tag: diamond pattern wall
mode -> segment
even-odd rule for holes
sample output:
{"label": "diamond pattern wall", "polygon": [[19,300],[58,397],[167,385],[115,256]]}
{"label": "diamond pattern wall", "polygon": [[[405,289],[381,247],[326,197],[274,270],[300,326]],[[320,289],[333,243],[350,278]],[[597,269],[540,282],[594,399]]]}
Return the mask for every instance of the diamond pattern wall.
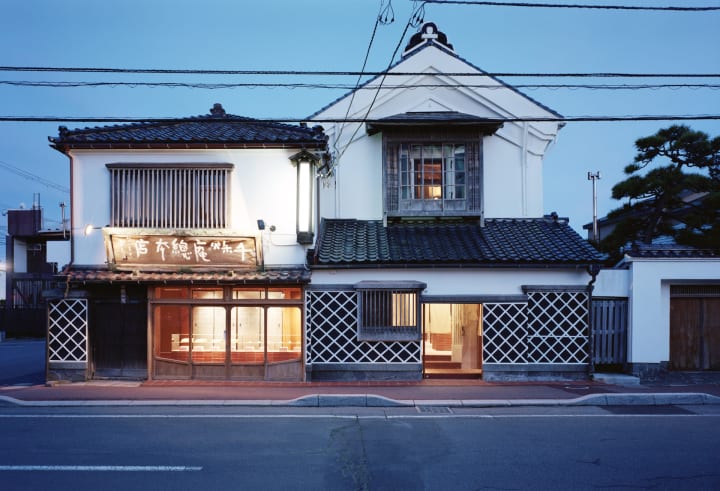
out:
{"label": "diamond pattern wall", "polygon": [[553,363],[576,364],[589,362],[588,303],[588,295],[586,291],[528,291],[527,363]]}
{"label": "diamond pattern wall", "polygon": [[49,302],[48,336],[48,362],[87,362],[87,326],[88,306],[87,299],[63,299]]}
{"label": "diamond pattern wall", "polygon": [[409,342],[362,342],[357,340],[358,316],[358,306],[356,291],[340,290],[329,291],[311,290],[306,293],[306,363],[421,363],[421,347],[419,341]]}
{"label": "diamond pattern wall", "polygon": [[483,307],[483,363],[524,363],[527,349],[526,341],[527,333],[526,303],[501,303],[493,304],[485,303]]}

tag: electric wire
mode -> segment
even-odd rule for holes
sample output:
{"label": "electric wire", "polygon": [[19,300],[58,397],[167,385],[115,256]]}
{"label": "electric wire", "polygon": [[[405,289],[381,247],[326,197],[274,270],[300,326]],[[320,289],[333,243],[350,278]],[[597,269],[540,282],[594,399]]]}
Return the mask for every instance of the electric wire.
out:
{"label": "electric wire", "polygon": [[[593,115],[546,117],[529,116],[493,118],[492,122],[505,123],[534,122],[572,123],[581,122],[609,122],[632,121],[683,121],[720,120],[720,114],[658,114],[656,115],[605,115],[601,116]],[[178,123],[178,118],[136,117],[100,117],[68,116],[0,116],[0,122],[75,122],[98,123]],[[268,117],[264,118],[253,118],[249,120],[255,124],[294,123],[308,122],[308,118],[286,117]],[[312,118],[312,123],[371,123],[376,121],[367,117],[361,118]],[[218,121],[211,117],[193,117],[191,118],[179,118],[191,120],[195,122],[211,121]]]}
{"label": "electric wire", "polygon": [[[410,17],[405,25],[399,40],[393,52],[387,67],[380,79],[373,97],[368,107],[363,119],[367,119],[380,93],[387,75],[401,46],[406,34],[410,27],[416,27],[421,23],[424,12],[422,5],[420,9],[416,8],[415,2]],[[347,149],[361,128],[361,125],[357,125],[347,143],[338,155],[334,164],[337,165]],[[347,117],[343,120],[343,125],[349,121]],[[313,121],[317,121],[315,118]]]}
{"label": "electric wire", "polygon": [[[352,84],[333,83],[275,83],[269,82],[229,83],[176,82],[150,82],[138,81],[132,82],[112,81],[96,82],[74,81],[22,81],[0,80],[0,85],[5,85],[21,87],[40,88],[124,87],[133,88],[142,87],[161,88],[183,88],[213,90],[245,88],[273,88],[308,89],[375,90],[374,86],[360,86],[356,83]],[[720,84],[701,83],[697,84],[680,83],[672,84],[667,83],[647,84],[565,84],[536,83],[538,84],[513,84],[512,88],[535,89],[569,89],[614,90],[674,89],[701,89],[706,88],[714,90],[720,88]],[[409,84],[386,84],[382,88],[389,89],[446,88],[480,88],[494,90],[508,89],[506,85],[498,84],[425,83]]]}
{"label": "electric wire", "polygon": [[69,188],[58,184],[39,176],[0,160],[0,168],[4,169],[28,180],[31,180],[39,183],[45,186],[67,194],[71,193],[70,192]]}
{"label": "electric wire", "polygon": [[534,8],[580,9],[607,10],[638,11],[656,11],[679,12],[697,12],[720,11],[720,6],[641,6],[619,5],[585,4],[532,3],[524,2],[491,1],[472,0],[424,0],[424,4],[437,4],[435,5],[450,4],[484,6],[511,7]]}
{"label": "electric wire", "polygon": [[[361,72],[364,72],[366,67],[379,24],[387,25],[394,22],[394,12],[392,8],[391,0],[389,0],[387,5],[383,6],[385,0],[381,0],[380,8],[380,12],[376,18],[375,22],[362,65]],[[361,85],[362,75],[358,75],[345,115],[345,119],[347,119],[355,97]],[[345,125],[341,124],[339,128],[337,136],[334,140],[333,145],[336,156],[339,152],[337,145],[342,135]],[[391,20],[387,20],[389,16]]]}
{"label": "electric wire", "polygon": [[[0,66],[0,72],[48,72],[79,73],[112,73],[133,74],[222,75],[277,76],[366,76],[370,77],[383,76],[406,76],[429,75],[425,72],[388,71],[388,69],[381,71],[338,71],[316,70],[241,70],[163,69],[121,68],[57,67],[42,67]],[[457,77],[469,76],[474,77],[480,76],[497,77],[574,78],[720,78],[720,73],[681,73],[621,72],[473,72],[443,72],[443,75]]]}

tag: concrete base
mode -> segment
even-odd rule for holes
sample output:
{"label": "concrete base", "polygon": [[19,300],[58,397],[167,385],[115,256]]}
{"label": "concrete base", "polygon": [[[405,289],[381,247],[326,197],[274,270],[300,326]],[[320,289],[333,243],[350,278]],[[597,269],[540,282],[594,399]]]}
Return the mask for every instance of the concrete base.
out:
{"label": "concrete base", "polygon": [[86,369],[59,369],[55,368],[53,369],[49,369],[47,375],[47,383],[56,382],[83,382],[88,380]]}
{"label": "concrete base", "polygon": [[314,364],[306,366],[306,381],[409,381],[422,380],[422,365],[413,363],[397,364],[381,363],[377,364],[369,363],[326,363],[322,364]]}
{"label": "concrete base", "polygon": [[501,382],[506,381],[565,381],[588,380],[588,365],[539,364],[483,364],[483,379],[487,381]]}

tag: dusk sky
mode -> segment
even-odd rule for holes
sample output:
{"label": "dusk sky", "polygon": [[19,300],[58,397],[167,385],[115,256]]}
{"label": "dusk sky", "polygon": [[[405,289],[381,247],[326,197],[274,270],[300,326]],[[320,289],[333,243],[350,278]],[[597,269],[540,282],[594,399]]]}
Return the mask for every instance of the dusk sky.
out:
{"label": "dusk sky", "polygon": [[[405,45],[417,28],[411,27],[400,40],[413,9],[421,3],[408,0],[194,0],[2,0],[0,7],[0,117],[127,118],[182,117],[207,114],[213,103],[220,102],[228,113],[255,118],[303,119],[348,91],[335,88],[213,88],[124,86],[44,87],[10,84],[16,82],[154,82],[196,84],[267,82],[325,84],[354,84],[356,76],[165,75],[134,73],[87,73],[8,71],[8,67],[93,67],[135,69],[360,71],[381,6],[395,22],[377,27],[366,70],[379,71],[386,69],[398,44]],[[424,21],[435,23],[462,58],[488,73],[635,73],[720,74],[720,11],[693,12],[542,8],[425,4]],[[587,171],[600,171],[598,202],[600,216],[621,204],[610,199],[611,187],[623,177],[622,169],[634,159],[634,141],[678,121],[570,122],[562,129],[555,145],[547,153],[544,169],[545,211],[568,217],[576,231],[592,219],[592,188]],[[590,116],[720,116],[720,77],[710,78],[538,78],[499,76],[507,84],[636,85],[632,88],[519,88],[521,92],[567,117]],[[0,210],[32,206],[34,193],[39,193],[47,228],[60,228],[60,202],[69,203],[69,195],[57,188],[69,188],[69,159],[48,146],[48,136],[56,136],[60,125],[74,128],[112,123],[0,121]],[[720,0],[555,0],[542,3],[650,6],[720,6]],[[682,121],[712,137],[720,135],[720,119]],[[707,87],[637,88],[637,84],[701,84]],[[3,257],[7,221],[5,215],[0,222],[0,253]]]}

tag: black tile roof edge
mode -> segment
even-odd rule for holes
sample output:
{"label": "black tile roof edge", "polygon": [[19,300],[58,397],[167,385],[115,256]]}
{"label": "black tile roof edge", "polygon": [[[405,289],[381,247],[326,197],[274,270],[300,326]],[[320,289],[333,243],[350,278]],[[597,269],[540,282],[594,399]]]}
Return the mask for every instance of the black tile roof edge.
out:
{"label": "black tile roof edge", "polygon": [[[307,137],[307,142],[318,143],[325,143],[327,138],[322,127],[318,125],[311,127],[302,124],[295,125],[273,121],[265,121],[253,118],[224,113],[220,115],[209,114],[175,118],[166,118],[150,119],[129,123],[69,129],[64,126],[58,126],[59,137],[49,136],[48,140],[55,146],[59,146],[65,143],[91,143],[83,141],[75,142],[69,141],[69,138],[75,135],[82,135],[96,133],[109,133],[139,129],[148,129],[190,123],[242,123],[268,127],[291,132],[304,133]],[[122,144],[146,143],[147,141],[128,142],[123,139]],[[113,142],[109,139],[105,142],[93,142],[97,144]],[[168,143],[164,141],[155,140],[156,143]],[[170,143],[180,143],[178,140]]]}
{"label": "black tile roof edge", "polygon": [[[567,259],[560,261],[549,261],[545,260],[531,261],[520,261],[511,259],[477,260],[459,261],[455,260],[429,262],[393,261],[378,260],[372,261],[364,261],[350,260],[319,263],[320,249],[323,243],[328,222],[365,222],[379,224],[383,220],[333,219],[322,218],[315,247],[308,251],[308,264],[311,269],[358,268],[404,267],[411,268],[432,268],[436,267],[451,268],[531,268],[586,267],[590,265],[602,263],[606,258],[569,226],[568,220],[562,219],[557,219],[552,216],[546,216],[541,218],[494,218],[485,220],[485,226],[504,222],[517,223],[521,222],[532,223],[555,223],[569,233],[587,256],[577,260]],[[411,221],[405,223],[388,225],[394,227],[400,227],[431,223],[426,218],[415,222]],[[460,219],[455,223],[464,221]],[[443,222],[435,222],[436,225]]]}

